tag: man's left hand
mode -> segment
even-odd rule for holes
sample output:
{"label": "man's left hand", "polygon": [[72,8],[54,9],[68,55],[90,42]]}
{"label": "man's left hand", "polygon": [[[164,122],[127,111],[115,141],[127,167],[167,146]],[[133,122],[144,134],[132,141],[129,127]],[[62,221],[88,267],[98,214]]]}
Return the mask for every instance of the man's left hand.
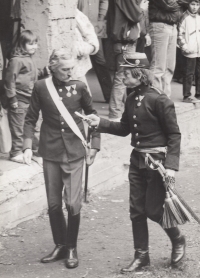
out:
{"label": "man's left hand", "polygon": [[166,175],[171,177],[175,177],[175,171],[171,169],[166,169]]}
{"label": "man's left hand", "polygon": [[176,188],[175,187],[175,182],[176,184],[175,179],[175,171],[171,169],[166,169],[166,177],[165,182],[168,188],[169,187],[172,189]]}
{"label": "man's left hand", "polygon": [[97,151],[97,149],[90,149],[90,163],[89,161],[88,165],[92,165],[95,159]]}

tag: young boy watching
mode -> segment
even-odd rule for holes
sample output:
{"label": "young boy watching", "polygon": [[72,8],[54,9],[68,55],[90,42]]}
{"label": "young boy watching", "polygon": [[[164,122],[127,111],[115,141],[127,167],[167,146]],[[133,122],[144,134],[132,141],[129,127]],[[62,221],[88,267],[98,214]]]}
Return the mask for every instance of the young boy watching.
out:
{"label": "young boy watching", "polygon": [[[185,70],[183,80],[183,102],[189,103],[193,103],[200,102],[200,16],[198,13],[200,6],[200,0],[188,0],[188,8],[182,16],[178,26],[178,44],[184,56]],[[194,76],[195,74],[196,91],[194,96],[191,95],[191,89]]]}

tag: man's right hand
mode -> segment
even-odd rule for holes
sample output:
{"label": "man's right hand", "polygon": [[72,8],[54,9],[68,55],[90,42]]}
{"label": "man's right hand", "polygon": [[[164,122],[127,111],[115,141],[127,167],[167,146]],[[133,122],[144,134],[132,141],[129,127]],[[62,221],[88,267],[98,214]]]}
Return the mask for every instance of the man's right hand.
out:
{"label": "man's right hand", "polygon": [[88,115],[84,118],[87,118],[85,120],[88,124],[89,126],[94,127],[98,127],[98,126],[100,122],[100,118],[97,116],[93,114],[89,115]]}
{"label": "man's right hand", "polygon": [[24,152],[23,156],[24,162],[25,163],[30,166],[31,164],[32,154],[33,154],[31,149],[26,149]]}

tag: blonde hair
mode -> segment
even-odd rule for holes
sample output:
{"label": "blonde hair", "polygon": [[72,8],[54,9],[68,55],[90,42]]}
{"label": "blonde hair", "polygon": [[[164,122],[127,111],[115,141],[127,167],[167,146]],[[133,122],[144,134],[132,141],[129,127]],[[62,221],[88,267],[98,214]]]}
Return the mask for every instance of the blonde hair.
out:
{"label": "blonde hair", "polygon": [[72,54],[68,51],[62,48],[62,49],[57,50],[53,50],[53,51],[49,59],[49,69],[53,72],[57,69],[60,63],[60,60],[74,60],[74,58]]}

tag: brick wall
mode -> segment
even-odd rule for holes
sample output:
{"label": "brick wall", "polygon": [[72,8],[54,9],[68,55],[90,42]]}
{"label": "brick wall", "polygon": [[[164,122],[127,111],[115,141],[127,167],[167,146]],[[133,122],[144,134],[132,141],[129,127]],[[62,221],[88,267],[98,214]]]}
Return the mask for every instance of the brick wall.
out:
{"label": "brick wall", "polygon": [[38,35],[39,39],[39,48],[35,58],[36,58],[37,66],[41,67],[45,66],[47,62],[52,49],[62,48],[71,49],[72,47],[74,33],[75,23],[74,17],[75,13],[75,9],[77,4],[77,0],[21,0],[22,16],[22,23],[26,29],[33,30]]}

